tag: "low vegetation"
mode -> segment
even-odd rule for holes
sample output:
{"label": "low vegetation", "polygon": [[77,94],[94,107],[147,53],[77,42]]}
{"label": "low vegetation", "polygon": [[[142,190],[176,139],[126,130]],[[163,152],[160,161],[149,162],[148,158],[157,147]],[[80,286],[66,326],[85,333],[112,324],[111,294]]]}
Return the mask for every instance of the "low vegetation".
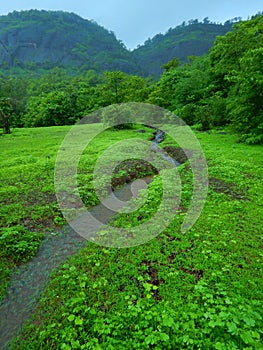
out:
{"label": "low vegetation", "polygon": [[[262,227],[262,146],[250,146],[236,143],[237,139],[231,134],[218,132],[197,132],[197,136],[207,157],[210,182],[208,196],[204,210],[194,227],[184,234],[180,233],[180,225],[189,205],[192,189],[192,175],[187,162],[179,167],[183,188],[182,202],[173,221],[158,237],[141,246],[120,249],[104,247],[88,242],[86,248],[70,258],[53,274],[49,285],[42,295],[38,308],[31,322],[27,323],[22,333],[12,344],[12,349],[150,349],[172,349],[176,348],[195,349],[262,349]],[[5,201],[4,226],[23,225],[35,238],[28,241],[27,254],[32,255],[39,237],[32,232],[44,232],[43,228],[62,220],[54,201],[45,201],[46,208],[41,201],[43,195],[53,199],[52,174],[56,151],[69,127],[44,128],[16,130],[13,134],[1,137],[1,142],[7,151],[6,162],[10,164],[3,169],[6,196]],[[120,227],[127,227],[131,224],[147,222],[161,201],[161,183],[157,174],[149,187],[147,211],[140,210],[129,215],[120,214],[110,223]],[[90,167],[102,150],[114,141],[129,137],[138,136],[148,139],[153,131],[140,134],[135,129],[108,131],[102,139],[98,138],[93,153],[89,152]],[[19,242],[12,242],[13,236],[10,229],[5,229],[1,236],[8,240],[8,262]],[[86,195],[90,193],[88,169],[85,176]],[[163,142],[163,147],[174,147],[173,141],[168,138]],[[19,151],[21,163],[11,165]],[[92,195],[86,205],[98,203]],[[33,203],[24,205],[31,198]],[[21,261],[25,258],[22,248]],[[34,189],[34,200],[32,196],[31,189]],[[16,207],[16,220],[13,213]]]}
{"label": "low vegetation", "polygon": [[[43,234],[48,235],[65,223],[56,200],[54,188],[54,166],[58,149],[70,127],[51,127],[47,128],[15,129],[11,135],[1,135],[0,140],[0,145],[2,157],[1,172],[1,225],[3,229],[0,238],[0,268],[1,278],[0,297],[4,295],[10,270],[15,265],[26,261],[36,254],[38,245],[43,238]],[[150,137],[150,131],[143,133],[138,133],[136,128],[129,131],[113,130],[105,131],[101,136],[96,138],[94,150],[87,149],[81,160],[79,171],[79,189],[83,201],[87,207],[93,206],[99,202],[93,187],[92,182],[94,165],[98,156],[111,144],[126,137],[138,137],[146,139]],[[118,172],[112,182],[118,185],[126,181],[125,175],[120,181]],[[141,168],[141,176],[145,175],[145,168]],[[129,173],[127,169],[123,171],[123,175]]]}

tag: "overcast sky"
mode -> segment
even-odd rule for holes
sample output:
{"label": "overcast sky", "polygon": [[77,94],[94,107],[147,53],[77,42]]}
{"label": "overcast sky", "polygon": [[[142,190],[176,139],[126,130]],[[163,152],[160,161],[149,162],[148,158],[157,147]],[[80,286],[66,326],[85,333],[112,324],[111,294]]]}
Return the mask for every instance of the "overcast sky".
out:
{"label": "overcast sky", "polygon": [[236,17],[241,17],[245,19],[254,14],[263,10],[263,0],[72,0],[8,0],[6,1],[1,1],[0,10],[0,14],[4,15],[15,10],[19,11],[29,9],[61,10],[75,13],[86,19],[95,20],[98,24],[115,33],[118,39],[122,40],[128,49],[133,49],[139,44],[159,33],[164,33],[171,27],[173,28],[185,21],[196,18],[200,20],[208,16],[211,21],[222,23],[229,19]]}

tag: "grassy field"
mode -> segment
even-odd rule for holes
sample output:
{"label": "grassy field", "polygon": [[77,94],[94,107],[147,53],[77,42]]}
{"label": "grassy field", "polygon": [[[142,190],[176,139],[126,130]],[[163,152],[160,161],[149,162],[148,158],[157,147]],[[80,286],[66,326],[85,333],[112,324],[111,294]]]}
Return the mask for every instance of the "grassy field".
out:
{"label": "grassy field", "polygon": [[[175,218],[159,236],[145,244],[130,248],[107,248],[89,242],[77,255],[71,257],[53,274],[49,285],[42,295],[38,309],[19,337],[13,341],[12,349],[206,349],[228,350],[233,349],[263,349],[263,327],[262,314],[263,290],[262,268],[263,168],[263,147],[238,144],[234,136],[217,132],[196,133],[207,159],[209,174],[209,190],[204,210],[195,225],[185,234],[180,233],[180,225],[190,204],[192,185],[192,175],[188,162],[180,166],[179,170],[182,183],[182,202]],[[10,136],[1,136],[0,143],[3,156],[1,176],[3,206],[2,207],[1,266],[2,280],[7,282],[9,270],[15,264],[22,262],[34,255],[40,240],[63,221],[54,196],[53,173],[56,152],[69,127],[46,128],[17,130]],[[109,131],[94,142],[93,153],[86,153],[85,172],[80,170],[79,186],[83,189],[85,203],[88,207],[99,202],[90,184],[94,163],[100,153],[115,141],[130,137],[138,137],[136,130]],[[156,176],[149,186],[147,205],[130,215],[120,214],[110,224],[121,227],[127,227],[148,221],[160,203],[162,194],[160,177]],[[161,146],[173,146],[172,140],[167,138]],[[152,131],[139,136],[148,140]],[[2,295],[6,286],[4,282]],[[117,177],[123,176],[121,171]]]}
{"label": "grassy field", "polygon": [[[0,248],[0,299],[4,296],[11,268],[25,262],[37,253],[38,247],[44,237],[61,228],[65,223],[56,200],[54,185],[54,166],[59,148],[70,127],[60,127],[21,129],[15,129],[11,135],[0,135],[0,147],[2,156],[0,177],[1,185],[1,197],[0,220],[1,225]],[[136,129],[129,131],[106,131],[98,137],[84,153],[78,169],[78,188],[82,196],[83,201],[87,207],[93,206],[99,202],[91,182],[93,175],[95,161],[104,150],[115,142],[127,138],[141,138],[147,139],[151,137],[151,130],[140,135]],[[126,181],[124,176],[123,181],[117,172],[114,179],[116,185]],[[92,125],[92,131],[96,130],[96,126]]]}

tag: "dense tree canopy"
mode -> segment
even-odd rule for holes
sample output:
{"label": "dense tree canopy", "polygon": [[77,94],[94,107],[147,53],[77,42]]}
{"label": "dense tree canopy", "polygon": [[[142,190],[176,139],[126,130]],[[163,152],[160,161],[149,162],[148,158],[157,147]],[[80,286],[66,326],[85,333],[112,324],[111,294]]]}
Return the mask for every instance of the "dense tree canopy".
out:
{"label": "dense tree canopy", "polygon": [[229,32],[223,37],[218,37],[210,53],[211,65],[211,75],[215,86],[215,90],[220,91],[225,98],[229,120],[237,131],[242,135],[242,140],[251,143],[261,142],[263,140],[262,127],[263,120],[262,99],[262,76],[263,72],[262,68],[263,32],[263,17],[262,15],[247,21],[238,23],[234,27],[233,32]]}
{"label": "dense tree canopy", "polygon": [[218,126],[229,124],[240,134],[240,140],[250,143],[263,142],[263,132],[262,128],[263,122],[262,98],[263,84],[262,58],[263,42],[263,15],[234,25],[234,30],[221,37],[217,38],[209,54],[201,57],[189,57],[189,63],[176,67],[176,58],[164,66],[166,70],[148,98],[148,102],[158,104],[175,112],[189,124],[199,124],[203,130]]}

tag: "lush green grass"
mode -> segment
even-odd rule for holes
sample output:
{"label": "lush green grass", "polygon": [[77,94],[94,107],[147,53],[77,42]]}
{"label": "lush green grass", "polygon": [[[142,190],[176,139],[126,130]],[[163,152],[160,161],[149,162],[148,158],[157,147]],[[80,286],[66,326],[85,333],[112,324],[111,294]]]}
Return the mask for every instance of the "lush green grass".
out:
{"label": "lush green grass", "polygon": [[[1,282],[0,295],[3,296],[6,287],[10,269],[15,265],[27,260],[36,253],[37,244],[34,244],[34,249],[31,248],[30,238],[37,238],[38,243],[41,240],[43,232],[47,232],[48,227],[52,227],[54,221],[59,214],[55,198],[53,187],[53,169],[57,150],[68,128],[64,128],[36,129],[17,129],[13,131],[11,135],[1,135],[0,140],[1,156],[2,154],[0,175],[1,177],[1,226],[3,230],[0,237],[0,243],[1,247],[0,256],[0,264]],[[17,253],[23,249],[23,254]]]}
{"label": "lush green grass", "polygon": [[[54,187],[54,167],[58,150],[70,127],[58,127],[23,129],[14,129],[11,135],[0,135],[0,148],[2,157],[0,177],[1,185],[0,194],[1,198],[0,219],[2,230],[0,234],[0,300],[4,293],[7,285],[10,268],[26,261],[36,254],[38,246],[44,236],[55,230],[59,229],[65,222],[59,208],[56,199]],[[138,138],[149,139],[152,131],[148,131],[143,134],[138,132],[138,127],[133,129],[122,131],[108,130],[97,136],[82,155],[78,170],[78,179],[79,191],[86,206],[92,206],[99,202],[94,190],[92,182],[95,161],[106,148],[118,141],[128,138]],[[99,130],[99,125],[91,125],[90,130],[91,134]],[[125,182],[125,175],[127,171],[123,170],[122,182],[119,178],[119,183]],[[114,177],[120,178],[117,172]]]}
{"label": "lush green grass", "polygon": [[[43,294],[37,311],[32,322],[27,324],[21,336],[14,341],[12,349],[217,349],[221,350],[238,349],[263,349],[262,294],[262,243],[263,193],[262,174],[263,147],[238,144],[233,135],[215,133],[196,133],[208,160],[210,184],[206,205],[199,219],[192,229],[184,234],[180,233],[180,226],[188,206],[191,195],[192,174],[187,163],[179,168],[183,186],[182,203],[173,222],[156,238],[143,245],[126,249],[106,248],[90,243],[78,254],[70,258],[52,277],[49,285]],[[147,210],[139,210],[130,215],[119,214],[112,223],[117,226],[128,227],[148,220],[161,200],[162,192],[158,175],[150,185]],[[49,128],[49,139],[39,141],[45,150],[44,154],[49,153],[50,170],[56,147],[51,136],[59,144],[65,132],[65,128]],[[116,137],[125,137],[134,131],[116,131],[98,142],[98,155],[101,149],[111,144]],[[11,171],[6,184],[16,175],[16,165],[13,175]],[[39,168],[39,177],[44,169],[31,164],[33,170]],[[172,142],[168,137],[163,146],[171,146]],[[31,131],[17,131],[19,137],[24,137],[18,133],[26,132],[32,137]],[[15,134],[1,142],[15,140]],[[39,129],[44,137],[46,131]],[[52,181],[48,184],[51,193]],[[12,161],[11,150],[8,156]]]}

